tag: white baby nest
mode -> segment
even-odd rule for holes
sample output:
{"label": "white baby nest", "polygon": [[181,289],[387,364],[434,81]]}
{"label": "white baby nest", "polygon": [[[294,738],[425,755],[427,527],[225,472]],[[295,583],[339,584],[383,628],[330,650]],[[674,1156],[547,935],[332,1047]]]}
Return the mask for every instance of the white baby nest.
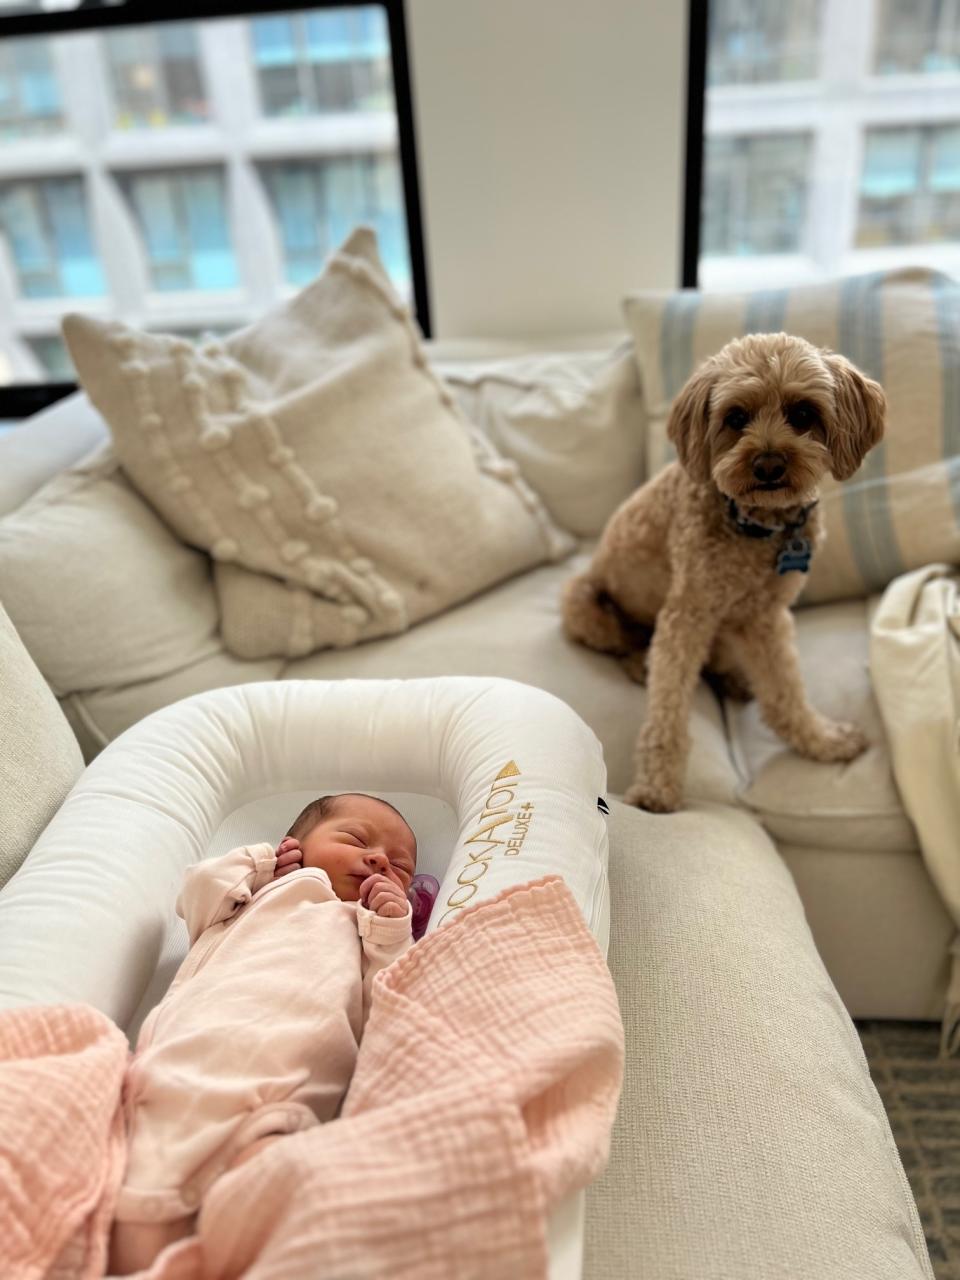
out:
{"label": "white baby nest", "polygon": [[[608,941],[607,832],[597,801],[605,793],[606,771],[597,737],[565,703],[543,691],[510,680],[444,677],[410,680],[272,681],[204,692],[152,714],[117,738],[89,765],[0,898],[0,1008],[25,1003],[87,1002],[104,1011],[133,1036],[149,1009],[161,998],[187,949],[186,928],[173,909],[185,867],[242,843],[279,840],[303,804],[323,793],[360,790],[388,799],[402,811],[419,837],[418,871],[435,874],[442,884],[428,932],[506,887],[552,873],[562,875],[604,953]],[[551,1277],[572,1280],[581,1273],[583,1195],[564,1204],[550,1223]]]}

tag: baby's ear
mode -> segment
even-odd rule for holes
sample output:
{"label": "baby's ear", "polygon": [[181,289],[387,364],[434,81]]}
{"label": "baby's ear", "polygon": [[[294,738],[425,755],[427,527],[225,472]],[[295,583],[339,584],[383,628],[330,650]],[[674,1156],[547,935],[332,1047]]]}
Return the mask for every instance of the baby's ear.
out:
{"label": "baby's ear", "polygon": [[880,384],[864,376],[851,362],[841,355],[830,352],[825,358],[834,378],[835,396],[834,422],[828,430],[827,446],[831,455],[831,472],[838,481],[846,480],[856,472],[865,456],[883,438],[887,398]]}
{"label": "baby's ear", "polygon": [[680,464],[695,482],[702,483],[709,481],[711,476],[711,461],[707,438],[707,427],[710,397],[714,378],[715,368],[712,360],[708,360],[688,380],[672,403],[667,423],[667,436],[675,445]]}

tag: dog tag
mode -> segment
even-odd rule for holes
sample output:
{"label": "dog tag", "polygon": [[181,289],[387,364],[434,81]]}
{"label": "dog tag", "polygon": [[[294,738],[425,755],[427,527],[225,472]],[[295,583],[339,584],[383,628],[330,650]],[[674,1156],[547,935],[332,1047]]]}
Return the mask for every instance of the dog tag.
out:
{"label": "dog tag", "polygon": [[792,537],[785,544],[778,554],[776,565],[778,575],[782,575],[792,571],[808,572],[812,551],[810,539],[803,537]]}

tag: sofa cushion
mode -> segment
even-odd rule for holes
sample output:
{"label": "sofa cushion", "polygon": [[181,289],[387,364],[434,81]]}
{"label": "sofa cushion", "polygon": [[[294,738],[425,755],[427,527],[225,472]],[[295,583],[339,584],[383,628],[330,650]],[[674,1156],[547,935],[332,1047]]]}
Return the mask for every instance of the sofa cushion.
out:
{"label": "sofa cushion", "polygon": [[109,432],[102,418],[83,393],[77,393],[20,422],[16,428],[0,434],[0,517],[15,510],[59,472],[78,462],[109,439]]}
{"label": "sofa cushion", "polygon": [[[439,675],[504,676],[542,688],[563,699],[591,726],[603,745],[610,791],[619,794],[630,784],[633,745],[645,708],[645,692],[626,677],[617,661],[574,644],[562,632],[559,613],[560,590],[565,577],[586,563],[586,555],[567,564],[542,567],[512,580],[401,635],[360,644],[348,651],[330,650],[283,664],[275,660],[243,663],[225,652],[161,679],[124,687],[89,691],[67,700],[69,718],[82,723],[87,740],[108,741],[153,709],[204,688],[269,678],[406,678]],[[720,705],[703,683],[695,696],[691,727],[694,743],[688,769],[689,794],[730,804],[735,801],[737,778],[729,757]]]}
{"label": "sofa cushion", "polygon": [[632,345],[628,338],[612,350],[589,352],[544,352],[496,358],[432,358],[432,363],[456,395],[465,415],[481,428],[497,449],[516,463],[557,523],[579,536],[596,536],[602,531],[612,511],[642,482],[645,421],[642,392]]}
{"label": "sofa cushion", "polygon": [[[455,408],[455,396],[432,372],[410,314],[393,292],[369,229],[359,229],[329,261],[324,273],[295,297],[244,330],[199,348],[180,338],[137,332],[122,324],[76,315],[65,318],[64,332],[81,381],[111,427],[123,468],[184,541],[207,550],[221,563],[264,576],[262,599],[233,573],[225,576],[220,601],[226,636],[235,632],[229,617],[243,611],[244,656],[293,655],[397,632],[515,573],[568,553],[573,542],[556,527],[513,463],[501,457]],[[318,607],[277,611],[286,583],[317,601]]]}
{"label": "sofa cushion", "polygon": [[0,595],[29,652],[57,694],[149,679],[202,659],[218,650],[216,605],[207,557],[181,543],[130,486],[108,444],[82,462],[57,475],[16,511],[0,520]]}
{"label": "sofa cushion", "polygon": [[835,603],[801,611],[796,615],[797,643],[805,686],[813,707],[835,719],[855,721],[870,737],[869,750],[850,764],[823,764],[800,757],[764,724],[755,702],[727,704],[732,750],[742,777],[741,800],[754,811],[774,837],[791,845],[876,851],[918,850],[916,834],[901,805],[880,713],[869,680],[869,614],[875,602],[862,600]]}
{"label": "sofa cushion", "polygon": [[20,639],[4,608],[0,605],[0,888],[15,872],[83,769],[80,749],[49,688]]}
{"label": "sofa cushion", "polygon": [[733,337],[750,332],[785,330],[840,352],[883,385],[889,403],[885,440],[869,453],[856,476],[842,485],[828,478],[821,490],[828,542],[815,559],[800,603],[859,597],[878,591],[903,571],[935,561],[960,562],[960,505],[955,498],[960,472],[960,285],[935,272],[911,268],[792,288],[739,293],[702,294],[694,291],[631,294],[625,301],[625,314],[634,338],[649,419],[648,469],[654,473],[674,456],[665,433],[670,404],[694,369]]}

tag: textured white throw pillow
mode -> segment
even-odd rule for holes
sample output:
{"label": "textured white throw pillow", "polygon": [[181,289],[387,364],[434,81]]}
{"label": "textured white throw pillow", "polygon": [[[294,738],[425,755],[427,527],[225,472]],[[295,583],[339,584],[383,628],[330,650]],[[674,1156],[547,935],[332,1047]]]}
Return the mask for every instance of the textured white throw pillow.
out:
{"label": "textured white throw pillow", "polygon": [[570,551],[573,542],[554,525],[536,494],[457,409],[454,395],[429,368],[418,332],[380,264],[373,232],[361,227],[329,261],[323,274],[290,301],[226,340],[197,348],[181,338],[137,332],[120,323],[72,315],[62,325],[80,380],[111,428],[120,460],[129,477],[186,543],[206,549],[226,571],[217,575],[224,639],[244,657],[290,656],[397,632],[509,576]]}
{"label": "textured white throw pillow", "polygon": [[207,557],[181,543],[129,484],[108,444],[82,462],[56,476],[13,513],[0,520],[0,596],[27,649],[57,695],[153,679],[218,651],[216,601]]}

